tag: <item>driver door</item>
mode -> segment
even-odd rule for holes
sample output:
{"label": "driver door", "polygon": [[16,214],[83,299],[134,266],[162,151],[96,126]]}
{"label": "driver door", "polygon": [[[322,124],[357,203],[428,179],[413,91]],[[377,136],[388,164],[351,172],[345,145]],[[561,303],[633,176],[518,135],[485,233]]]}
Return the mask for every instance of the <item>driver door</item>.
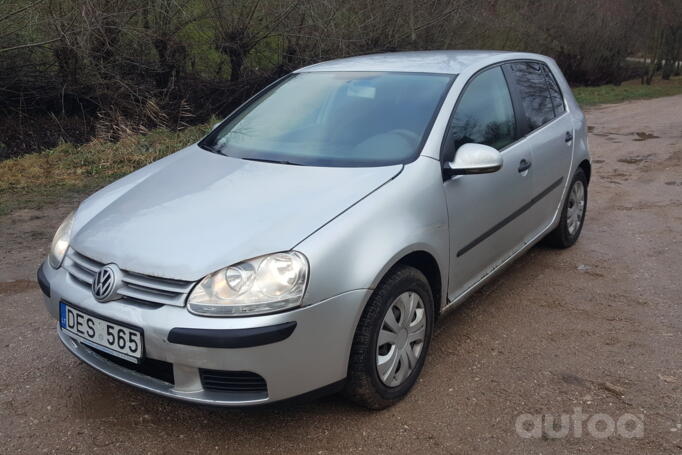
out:
{"label": "driver door", "polygon": [[476,74],[466,85],[455,107],[446,139],[444,161],[451,161],[459,147],[466,143],[478,143],[487,145],[499,150],[503,157],[503,167],[494,173],[474,175],[459,175],[443,182],[449,217],[450,261],[448,296],[451,301],[477,282],[522,246],[532,227],[528,218],[522,216],[523,208],[532,198],[532,180],[531,151],[523,145],[523,141],[518,142],[517,123],[511,96],[502,67],[496,66]]}

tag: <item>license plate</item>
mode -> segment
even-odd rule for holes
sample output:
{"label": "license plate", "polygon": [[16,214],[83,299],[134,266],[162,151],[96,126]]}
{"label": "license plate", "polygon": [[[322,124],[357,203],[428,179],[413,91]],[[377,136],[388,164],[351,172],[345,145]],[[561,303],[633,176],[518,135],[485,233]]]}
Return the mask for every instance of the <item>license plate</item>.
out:
{"label": "license plate", "polygon": [[85,344],[131,362],[138,363],[143,354],[143,337],[141,331],[137,330],[98,318],[70,306],[60,301],[60,325],[63,330]]}

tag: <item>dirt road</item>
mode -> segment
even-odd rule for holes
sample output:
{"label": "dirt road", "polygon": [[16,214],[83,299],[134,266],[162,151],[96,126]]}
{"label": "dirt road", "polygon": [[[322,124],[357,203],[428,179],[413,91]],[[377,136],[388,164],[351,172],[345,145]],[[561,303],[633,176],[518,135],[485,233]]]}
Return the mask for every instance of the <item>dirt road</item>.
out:
{"label": "dirt road", "polygon": [[[145,393],[113,381],[77,361],[60,345],[55,332],[56,323],[47,317],[33,272],[46,254],[52,232],[73,204],[44,211],[21,211],[0,220],[0,453],[318,453],[567,453],[682,453],[682,96],[596,108],[588,113],[594,166],[586,224],[579,244],[564,252],[538,246],[470,300],[440,321],[422,379],[411,395],[395,407],[376,413],[359,409],[335,396],[305,405],[248,410],[213,409],[184,404]],[[588,430],[590,419],[581,422],[582,436],[576,438],[574,428],[564,438],[521,438],[514,427],[520,414],[573,415],[577,407],[586,417],[604,413],[613,423],[626,413],[642,416],[644,437],[628,438],[638,431],[636,420],[604,440],[594,436],[608,435],[608,418],[596,426],[597,434]],[[526,420],[526,432],[536,428]]]}

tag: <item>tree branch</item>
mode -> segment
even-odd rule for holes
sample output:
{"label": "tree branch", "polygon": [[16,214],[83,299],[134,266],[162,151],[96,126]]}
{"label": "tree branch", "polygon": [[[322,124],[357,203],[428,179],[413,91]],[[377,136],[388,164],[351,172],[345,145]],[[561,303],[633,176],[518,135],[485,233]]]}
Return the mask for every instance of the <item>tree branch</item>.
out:
{"label": "tree branch", "polygon": [[15,46],[7,48],[1,49],[0,47],[0,53],[16,50],[26,48],[43,46],[54,42],[59,41],[63,38],[62,37],[59,37],[41,42],[29,43]]}
{"label": "tree branch", "polygon": [[32,8],[38,4],[43,2],[45,0],[38,0],[24,7],[9,13],[3,17],[0,18],[0,22],[1,22],[10,18],[27,10]]}

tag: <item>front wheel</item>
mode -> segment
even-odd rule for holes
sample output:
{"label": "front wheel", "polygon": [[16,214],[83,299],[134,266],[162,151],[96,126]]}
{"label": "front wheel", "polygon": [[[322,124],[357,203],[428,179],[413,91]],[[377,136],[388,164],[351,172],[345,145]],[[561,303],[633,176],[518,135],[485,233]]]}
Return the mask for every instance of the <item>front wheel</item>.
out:
{"label": "front wheel", "polygon": [[567,248],[573,245],[578,239],[582,230],[586,213],[587,199],[587,179],[583,170],[579,167],[574,176],[569,189],[567,197],[562,208],[560,223],[547,237],[548,243],[558,248]]}
{"label": "front wheel", "polygon": [[371,409],[383,409],[397,402],[406,396],[416,381],[422,369],[430,342],[434,320],[434,307],[433,298],[428,281],[420,271],[412,267],[400,266],[390,273],[377,287],[366,307],[356,330],[352,347],[345,393],[352,401]]}

